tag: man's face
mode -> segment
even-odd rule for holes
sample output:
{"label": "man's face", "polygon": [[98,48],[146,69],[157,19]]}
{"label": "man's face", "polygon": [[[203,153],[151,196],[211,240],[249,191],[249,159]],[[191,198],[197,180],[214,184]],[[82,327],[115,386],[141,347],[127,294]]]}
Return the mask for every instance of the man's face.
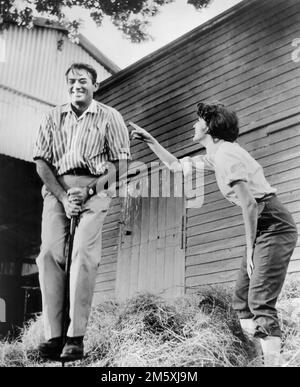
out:
{"label": "man's face", "polygon": [[193,140],[194,142],[198,142],[202,140],[203,140],[204,137],[206,137],[207,133],[206,133],[208,128],[205,120],[201,118],[198,118],[198,119],[194,125],[193,127],[195,130],[195,132]]}
{"label": "man's face", "polygon": [[71,70],[68,74],[67,78],[67,82],[68,90],[71,100],[73,104],[83,105],[87,105],[92,101],[94,92],[97,90],[97,84],[93,84],[91,76],[89,72],[85,70]]}

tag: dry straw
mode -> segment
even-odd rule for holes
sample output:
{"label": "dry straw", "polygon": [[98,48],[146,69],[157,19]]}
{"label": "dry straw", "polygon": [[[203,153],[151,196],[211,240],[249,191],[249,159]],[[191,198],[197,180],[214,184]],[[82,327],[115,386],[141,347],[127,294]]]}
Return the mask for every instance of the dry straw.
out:
{"label": "dry straw", "polygon": [[[257,366],[261,364],[259,359],[253,359],[253,349],[251,344],[242,334],[239,323],[231,307],[231,299],[229,289],[209,288],[171,301],[167,301],[152,294],[139,294],[125,302],[107,301],[99,305],[92,311],[85,340],[86,358],[82,361],[70,364],[70,366],[107,367],[135,366],[140,367],[232,367]],[[291,278],[287,281],[278,305],[280,318],[283,329],[283,358],[285,367],[293,367],[300,366],[300,280]],[[43,333],[42,320],[40,316],[35,320],[28,323],[19,339],[13,342],[0,342],[0,366],[13,367],[23,366],[28,367],[59,366],[59,363],[43,363],[39,357],[36,349],[39,343],[44,340]]]}

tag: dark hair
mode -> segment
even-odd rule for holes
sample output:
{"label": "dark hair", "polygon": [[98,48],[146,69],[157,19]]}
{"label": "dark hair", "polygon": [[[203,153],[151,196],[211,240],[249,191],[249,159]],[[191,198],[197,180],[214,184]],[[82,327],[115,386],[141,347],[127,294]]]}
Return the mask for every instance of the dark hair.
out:
{"label": "dark hair", "polygon": [[79,70],[86,70],[90,75],[93,83],[94,85],[97,81],[97,73],[95,69],[91,66],[89,64],[83,63],[73,63],[68,69],[65,74],[66,77],[66,79],[70,71]]}
{"label": "dark hair", "polygon": [[232,111],[224,105],[218,102],[212,103],[207,103],[201,102],[197,104],[197,112],[198,116],[202,118],[206,121],[208,128],[208,132],[212,137],[224,140],[230,142],[235,142],[238,137],[239,133],[239,126],[238,119],[236,113]]}

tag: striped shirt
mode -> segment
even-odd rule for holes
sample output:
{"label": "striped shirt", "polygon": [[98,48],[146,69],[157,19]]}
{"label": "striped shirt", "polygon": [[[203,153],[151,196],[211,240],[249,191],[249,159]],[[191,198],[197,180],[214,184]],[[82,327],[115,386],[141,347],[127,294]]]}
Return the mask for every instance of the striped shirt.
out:
{"label": "striped shirt", "polygon": [[33,157],[33,160],[42,159],[54,167],[56,176],[59,176],[72,169],[79,168],[87,168],[94,175],[100,175],[104,173],[107,168],[107,163],[110,161],[130,159],[130,142],[127,128],[121,115],[118,111],[113,108],[93,100],[87,110],[78,118],[72,108],[70,103],[51,109],[42,122],[38,131]]}

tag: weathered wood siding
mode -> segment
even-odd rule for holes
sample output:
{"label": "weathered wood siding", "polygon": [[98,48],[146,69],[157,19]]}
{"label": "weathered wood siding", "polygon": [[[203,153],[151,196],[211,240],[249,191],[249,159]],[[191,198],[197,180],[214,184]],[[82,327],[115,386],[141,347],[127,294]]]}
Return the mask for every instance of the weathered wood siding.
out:
{"label": "weathered wood siding", "polygon": [[[155,195],[153,191],[153,196],[132,198],[127,199],[122,223],[117,268],[116,293],[119,299],[127,299],[140,292],[149,292],[159,294],[166,298],[173,298],[184,294],[185,250],[182,240],[182,220],[184,205],[184,198],[174,196],[174,185],[170,183],[170,197],[163,198]],[[160,185],[159,183],[166,175],[158,171],[152,175],[156,187]],[[150,191],[151,182],[145,184]]]}
{"label": "weathered wood siding", "polygon": [[[241,133],[240,142],[264,166],[267,177],[278,189],[281,198],[293,213],[296,220],[300,226],[300,167],[299,144],[300,64],[292,61],[292,54],[295,49],[292,45],[293,40],[300,37],[300,2],[296,0],[247,0],[220,16],[116,75],[102,84],[97,99],[118,109],[127,121],[131,120],[146,128],[169,150],[179,157],[192,154],[198,151],[198,146],[192,143],[193,131],[192,126],[195,119],[195,104],[200,100],[219,100],[237,111],[240,121]],[[244,245],[244,230],[239,209],[230,205],[218,191],[213,174],[207,174],[205,181],[205,204],[200,210],[187,210],[186,249],[186,291],[193,290],[196,286],[234,280]],[[131,147],[134,159],[150,162],[156,159],[146,145],[134,142]],[[300,271],[300,250],[298,245],[289,271]]]}

